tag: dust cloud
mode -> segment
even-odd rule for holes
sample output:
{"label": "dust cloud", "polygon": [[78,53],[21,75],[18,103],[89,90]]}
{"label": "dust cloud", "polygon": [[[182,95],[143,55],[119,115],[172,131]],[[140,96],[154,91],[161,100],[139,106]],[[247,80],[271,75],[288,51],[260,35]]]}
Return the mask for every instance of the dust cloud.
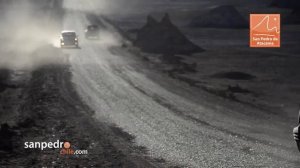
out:
{"label": "dust cloud", "polygon": [[[167,3],[171,3],[170,0],[154,0],[150,1],[146,0],[65,0],[64,3],[64,8],[72,10],[81,10],[85,12],[92,12],[96,14],[102,14],[106,15],[115,14],[121,14],[125,15],[129,13],[133,13],[139,11],[145,11],[149,4],[158,3],[162,3],[166,4]],[[80,9],[76,7],[80,6]]]}
{"label": "dust cloud", "polygon": [[0,0],[0,27],[1,25],[0,34],[0,68],[19,69],[24,68],[28,68],[32,67],[34,63],[37,58],[35,52],[42,47],[49,45],[53,45],[58,39],[59,33],[58,29],[59,23],[53,19],[53,15],[50,10],[55,7],[49,1],[45,0],[36,1],[32,0],[14,0],[8,1]]}

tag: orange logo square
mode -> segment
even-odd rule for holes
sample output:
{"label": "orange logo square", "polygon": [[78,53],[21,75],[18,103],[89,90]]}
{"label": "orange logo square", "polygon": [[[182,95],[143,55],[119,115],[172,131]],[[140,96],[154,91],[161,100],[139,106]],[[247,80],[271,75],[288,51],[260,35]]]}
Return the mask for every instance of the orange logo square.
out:
{"label": "orange logo square", "polygon": [[250,47],[262,47],[260,48],[267,47],[280,47],[280,14],[250,14]]}

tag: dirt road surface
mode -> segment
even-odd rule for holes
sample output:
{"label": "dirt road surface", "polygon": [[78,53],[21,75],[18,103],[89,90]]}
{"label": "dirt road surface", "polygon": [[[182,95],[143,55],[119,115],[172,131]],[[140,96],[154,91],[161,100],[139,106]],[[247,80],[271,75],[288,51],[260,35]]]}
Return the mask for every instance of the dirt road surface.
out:
{"label": "dirt road surface", "polygon": [[[9,125],[13,135],[7,136],[13,140],[13,152],[1,152],[0,167],[28,167],[33,166],[66,167],[171,167],[175,165],[182,167],[283,167],[290,168],[299,166],[299,158],[287,123],[279,116],[271,114],[251,115],[255,108],[220,98],[160,73],[140,58],[122,47],[126,40],[119,31],[102,17],[95,14],[93,1],[86,3],[82,0],[63,0],[64,15],[62,21],[62,29],[75,30],[79,35],[79,49],[60,49],[58,44],[46,47],[49,53],[59,56],[56,63],[40,67],[31,72],[27,80],[23,80],[25,86],[16,91],[9,87],[2,93],[1,101],[10,96],[12,104],[19,102],[15,109],[7,109],[2,112],[16,111],[17,122]],[[23,148],[23,141],[49,141],[57,139],[70,141],[79,149],[87,149],[90,154],[79,156],[61,156],[57,150],[38,151],[34,150],[27,150]],[[100,40],[85,40],[84,35],[84,28],[90,24],[101,24]],[[11,121],[13,117],[6,117],[5,121]],[[1,113],[2,120],[5,115]]]}

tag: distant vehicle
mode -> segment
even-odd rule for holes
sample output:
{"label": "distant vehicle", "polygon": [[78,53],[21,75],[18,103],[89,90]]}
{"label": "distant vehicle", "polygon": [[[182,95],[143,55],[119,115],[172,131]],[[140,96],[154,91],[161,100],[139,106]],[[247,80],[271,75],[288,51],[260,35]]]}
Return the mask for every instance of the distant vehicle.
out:
{"label": "distant vehicle", "polygon": [[100,30],[98,25],[91,25],[87,26],[87,27],[85,31],[85,38],[88,39],[99,39],[99,32]]}
{"label": "distant vehicle", "polygon": [[78,37],[75,31],[69,30],[65,30],[61,32],[60,41],[61,46],[62,48],[65,47],[74,47],[78,48],[79,46]]}
{"label": "distant vehicle", "polygon": [[299,110],[298,122],[298,126],[293,129],[293,135],[297,145],[299,152],[300,150],[300,139],[299,135],[300,121],[300,112]]}

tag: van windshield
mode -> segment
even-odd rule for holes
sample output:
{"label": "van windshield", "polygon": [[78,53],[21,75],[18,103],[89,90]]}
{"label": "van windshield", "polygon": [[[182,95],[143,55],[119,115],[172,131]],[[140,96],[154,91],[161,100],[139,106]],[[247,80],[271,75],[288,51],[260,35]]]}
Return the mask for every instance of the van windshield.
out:
{"label": "van windshield", "polygon": [[62,36],[65,37],[76,37],[76,33],[74,32],[65,32],[67,33],[62,33]]}

